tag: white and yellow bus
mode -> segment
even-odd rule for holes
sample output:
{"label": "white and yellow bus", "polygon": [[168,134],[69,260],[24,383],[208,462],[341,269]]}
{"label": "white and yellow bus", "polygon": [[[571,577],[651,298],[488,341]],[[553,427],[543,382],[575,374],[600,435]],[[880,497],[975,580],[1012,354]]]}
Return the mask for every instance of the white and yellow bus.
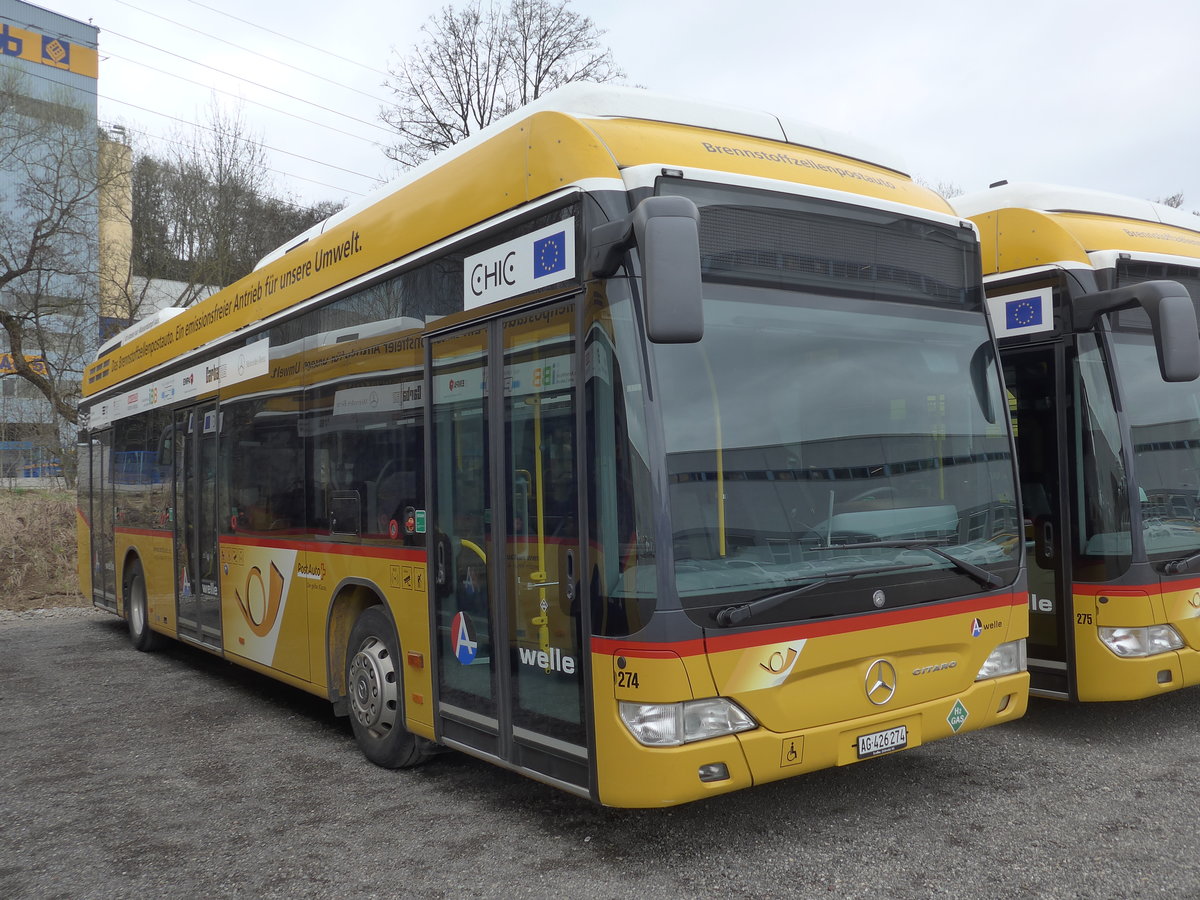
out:
{"label": "white and yellow bus", "polygon": [[[86,374],[87,456],[80,506],[81,582],[96,604],[125,617],[139,649],[171,636],[330,700],[351,722],[365,755],[382,766],[411,766],[442,744],[611,806],[658,807],[866,759],[1019,717],[1027,706],[1026,607],[1013,446],[983,304],[977,235],[946,204],[872,149],[782,117],[661,98],[638,90],[575,86],[553,93],[408,174],[396,187],[339,214],[269,256],[244,280],[107,348]],[[133,483],[113,475],[112,459],[152,451],[156,476]]]}
{"label": "white and yellow bus", "polygon": [[955,199],[955,207],[980,227],[989,306],[1000,349],[1016,438],[1028,550],[1031,624],[1029,666],[1034,694],[1083,701],[1138,699],[1200,682],[1200,367],[1194,299],[1200,299],[1200,218],[1145,200],[1048,185],[998,183],[989,190]]}

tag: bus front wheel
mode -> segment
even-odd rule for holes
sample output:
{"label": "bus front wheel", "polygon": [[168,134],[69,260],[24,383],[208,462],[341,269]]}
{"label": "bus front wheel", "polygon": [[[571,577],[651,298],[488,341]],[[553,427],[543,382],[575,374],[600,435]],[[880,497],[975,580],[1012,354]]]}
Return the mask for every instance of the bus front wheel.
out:
{"label": "bus front wheel", "polygon": [[348,640],[346,678],[351,725],[360,749],[370,761],[384,768],[406,768],[422,762],[427,756],[426,742],[406,730],[403,723],[403,686],[397,637],[391,620],[380,604],[365,609],[356,620]]}
{"label": "bus front wheel", "polygon": [[161,637],[149,627],[147,596],[144,576],[140,563],[132,562],[124,584],[125,611],[130,639],[134,648],[140,651],[147,652],[157,649],[161,643]]}

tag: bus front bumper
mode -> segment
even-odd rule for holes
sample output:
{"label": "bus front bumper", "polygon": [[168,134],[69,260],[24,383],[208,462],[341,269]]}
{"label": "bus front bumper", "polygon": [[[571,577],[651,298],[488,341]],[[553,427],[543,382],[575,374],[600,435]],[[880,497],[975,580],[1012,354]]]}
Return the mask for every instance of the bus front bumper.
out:
{"label": "bus front bumper", "polygon": [[636,743],[612,710],[610,723],[600,731],[609,737],[598,741],[596,762],[601,803],[611,806],[644,808],[670,806],[831,767],[850,764],[1020,718],[1027,709],[1029,673],[1023,672],[975,683],[960,694],[856,719],[785,733],[760,728],[736,735],[665,748],[649,748]]}

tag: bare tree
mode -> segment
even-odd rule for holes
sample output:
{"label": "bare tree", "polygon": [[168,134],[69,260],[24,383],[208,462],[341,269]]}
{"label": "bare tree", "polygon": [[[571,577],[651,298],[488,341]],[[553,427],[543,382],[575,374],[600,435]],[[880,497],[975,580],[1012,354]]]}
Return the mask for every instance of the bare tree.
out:
{"label": "bare tree", "polygon": [[956,183],[939,179],[936,183],[932,183],[921,176],[914,176],[914,181],[918,184],[934,191],[944,199],[949,200],[965,193],[964,189]]}
{"label": "bare tree", "polygon": [[613,62],[611,51],[599,42],[604,32],[597,29],[591,19],[569,10],[567,2],[555,3],[548,0],[513,0],[509,10],[509,29],[507,53],[512,72],[517,80],[517,106],[523,105],[560,86],[576,82],[608,83],[625,75]]}
{"label": "bare tree", "polygon": [[424,38],[391,68],[386,84],[396,95],[396,104],[380,109],[380,119],[398,132],[398,141],[384,152],[405,167],[414,166],[554,88],[577,81],[610,82],[625,76],[601,41],[604,34],[590,18],[569,9],[570,0],[512,0],[507,7],[471,0],[461,8],[446,6],[422,27]]}
{"label": "bare tree", "polygon": [[[1154,199],[1154,202],[1173,208],[1181,209],[1184,201],[1184,192],[1180,192],[1161,198]],[[1200,216],[1200,210],[1193,209],[1192,214],[1196,216]]]}
{"label": "bare tree", "polygon": [[260,138],[251,132],[240,109],[225,110],[214,99],[210,107],[208,128],[176,136],[177,151],[173,160],[178,175],[175,186],[183,215],[179,235],[184,242],[183,255],[192,261],[192,283],[223,286],[247,273],[238,239],[246,234],[245,215],[252,202],[266,192],[268,185],[265,152]]}
{"label": "bare tree", "polygon": [[86,112],[63,97],[33,98],[23,75],[14,68],[0,66],[0,185],[0,326],[15,375],[44,397],[55,415],[71,425],[77,422],[76,408],[89,335],[93,335],[97,303],[97,229],[98,199],[104,174],[97,163],[97,137]]}
{"label": "bare tree", "polygon": [[[161,265],[187,266],[187,281],[223,285],[247,273],[264,253],[337,210],[334,203],[307,209],[269,195],[262,146],[250,133],[239,115],[214,109],[209,137],[188,142],[187,150],[172,160],[139,160],[133,165],[130,148],[96,131],[94,115],[62,96],[37,93],[20,70],[0,64],[0,347],[9,373],[0,376],[5,417],[0,420],[1,436],[33,441],[63,463],[70,479],[73,455],[65,451],[78,416],[83,371],[99,339],[99,323],[107,317],[118,323],[137,318],[145,309],[145,298],[131,284],[129,260],[150,259]],[[106,236],[102,261],[99,233],[115,224],[118,234]],[[162,176],[151,185],[140,169]]]}
{"label": "bare tree", "polygon": [[132,165],[132,274],[141,278],[180,283],[174,305],[188,306],[207,293],[206,288],[222,287],[247,274],[263,255],[341,208],[337,203],[301,204],[293,198],[276,196],[268,171],[262,143],[246,124],[240,110],[226,110],[214,102],[207,123],[193,132],[177,134],[172,141],[173,151],[166,157],[141,152]]}

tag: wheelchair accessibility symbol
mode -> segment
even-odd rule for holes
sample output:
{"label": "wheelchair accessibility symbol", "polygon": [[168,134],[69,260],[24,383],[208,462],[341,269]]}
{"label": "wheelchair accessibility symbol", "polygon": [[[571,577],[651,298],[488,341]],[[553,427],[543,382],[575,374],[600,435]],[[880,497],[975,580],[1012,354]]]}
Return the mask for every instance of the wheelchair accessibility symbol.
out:
{"label": "wheelchair accessibility symbol", "polygon": [[802,762],[803,756],[803,737],[788,738],[783,741],[781,760],[780,763],[781,767],[793,766]]}

